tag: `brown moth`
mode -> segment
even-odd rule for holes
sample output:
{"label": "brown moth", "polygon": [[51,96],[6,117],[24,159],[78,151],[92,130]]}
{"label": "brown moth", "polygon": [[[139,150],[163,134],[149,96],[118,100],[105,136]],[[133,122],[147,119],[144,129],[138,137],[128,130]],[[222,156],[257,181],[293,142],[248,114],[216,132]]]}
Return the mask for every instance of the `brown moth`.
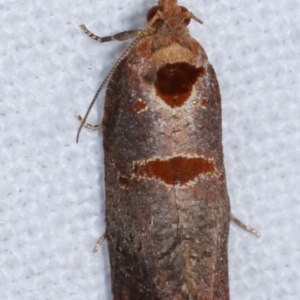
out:
{"label": "brown moth", "polygon": [[103,130],[105,162],[106,214],[106,230],[111,268],[113,300],[149,300],[153,299],[206,300],[229,299],[227,250],[229,226],[231,215],[223,158],[221,116],[221,97],[215,72],[202,46],[190,36],[187,26],[191,19],[202,22],[184,7],[178,6],[176,0],[160,0],[157,5],[150,9],[147,16],[148,24],[144,30],[133,30],[110,37],[99,38],[82,26],[87,34],[98,41],[121,40],[136,36],[135,40],[118,61],[99,89],[81,125],[92,128],[85,122],[90,109],[104,84],[108,81],[103,122],[100,126]]}

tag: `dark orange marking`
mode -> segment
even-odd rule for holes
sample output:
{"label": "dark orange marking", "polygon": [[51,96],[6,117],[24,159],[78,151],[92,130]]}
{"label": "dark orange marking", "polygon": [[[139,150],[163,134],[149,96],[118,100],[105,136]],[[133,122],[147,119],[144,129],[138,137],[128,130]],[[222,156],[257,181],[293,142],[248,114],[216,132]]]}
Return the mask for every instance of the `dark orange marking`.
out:
{"label": "dark orange marking", "polygon": [[118,179],[119,179],[119,183],[123,186],[129,186],[129,181],[127,177],[120,175]]}
{"label": "dark orange marking", "polygon": [[208,100],[208,99],[204,97],[204,98],[201,99],[200,106],[205,107],[207,106]]}
{"label": "dark orange marking", "polygon": [[147,105],[144,101],[140,100],[138,100],[134,107],[134,110],[137,112],[141,112],[139,111],[146,110],[144,109],[148,106]]}
{"label": "dark orange marking", "polygon": [[144,163],[135,163],[134,168],[134,173],[138,176],[146,177],[151,178],[155,178],[164,182],[167,184],[172,185],[180,184],[182,186],[191,181],[201,174],[211,173],[215,173],[216,171],[215,165],[213,161],[200,157],[193,158],[189,158],[181,156],[176,157],[166,160],[162,160],[158,159]]}
{"label": "dark orange marking", "polygon": [[193,86],[196,82],[199,76],[203,76],[204,72],[204,68],[200,67],[198,68],[185,62],[178,62],[180,63],[167,64],[161,68],[157,71],[157,76],[155,84],[156,90],[156,94],[168,105],[173,108],[182,106],[191,94]]}
{"label": "dark orange marking", "polygon": [[147,103],[140,99],[133,105],[126,105],[125,108],[126,111],[132,113],[138,113],[146,109],[147,107]]}

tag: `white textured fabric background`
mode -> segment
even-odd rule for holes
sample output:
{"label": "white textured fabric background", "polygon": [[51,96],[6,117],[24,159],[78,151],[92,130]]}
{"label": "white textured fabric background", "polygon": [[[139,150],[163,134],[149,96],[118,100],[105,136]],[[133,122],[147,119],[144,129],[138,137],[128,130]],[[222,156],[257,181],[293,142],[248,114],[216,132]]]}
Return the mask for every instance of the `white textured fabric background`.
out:
{"label": "white textured fabric background", "polygon": [[[98,86],[129,42],[100,44],[86,36],[78,26],[83,23],[96,34],[103,36],[129,29],[144,28],[145,14],[156,1],[102,0],[29,1],[25,0],[0,0],[0,129],[1,133],[0,178],[1,199],[0,214],[0,300],[110,299],[109,272],[106,243],[97,254],[91,253],[96,241],[105,231],[104,212],[103,159],[101,134],[83,130],[79,144],[74,143],[79,122],[73,117],[75,113],[84,113]],[[300,85],[300,37],[299,20],[300,4],[298,0],[273,1],[259,0],[217,1],[181,0],[180,4],[186,6],[205,22],[202,26],[192,21],[189,27],[192,34],[204,47],[218,75],[223,101],[223,140],[228,186],[233,211],[235,215],[261,232],[263,236],[258,239],[232,224],[229,246],[231,300],[299,299],[300,291],[300,208],[299,204],[300,186],[300,103],[299,99]],[[103,97],[102,93],[89,119],[91,123],[100,122],[102,115]]]}

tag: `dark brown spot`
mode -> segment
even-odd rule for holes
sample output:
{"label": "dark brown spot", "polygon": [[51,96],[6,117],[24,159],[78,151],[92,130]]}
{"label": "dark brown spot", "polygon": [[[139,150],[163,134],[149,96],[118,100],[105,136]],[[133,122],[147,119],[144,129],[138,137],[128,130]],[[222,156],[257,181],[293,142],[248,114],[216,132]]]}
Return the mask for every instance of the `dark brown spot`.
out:
{"label": "dark brown spot", "polygon": [[134,110],[138,113],[146,109],[147,105],[146,104],[143,100],[139,99],[136,103],[134,107]]}
{"label": "dark brown spot", "polygon": [[191,181],[201,174],[211,173],[215,173],[216,171],[214,162],[210,160],[201,157],[189,158],[181,156],[176,157],[165,160],[158,159],[144,163],[134,163],[134,173],[138,176],[158,179],[170,185],[174,185],[178,184],[182,186]]}
{"label": "dark brown spot", "polygon": [[123,186],[129,186],[129,182],[128,178],[122,175],[120,175],[118,179],[119,179],[119,183]]}
{"label": "dark brown spot", "polygon": [[203,76],[204,72],[204,68],[200,67],[198,68],[185,62],[178,62],[180,63],[167,64],[161,68],[157,72],[157,76],[155,84],[156,90],[156,94],[168,105],[173,108],[182,106],[191,94],[193,86],[197,82],[198,77]]}
{"label": "dark brown spot", "polygon": [[128,268],[125,268],[125,273],[126,275],[131,277],[132,276],[134,275],[132,269]]}
{"label": "dark brown spot", "polygon": [[143,100],[139,99],[137,102],[132,105],[133,104],[129,104],[125,106],[125,110],[128,112],[133,113],[139,113],[147,108],[147,104]]}
{"label": "dark brown spot", "polygon": [[200,106],[205,107],[207,106],[208,100],[208,99],[204,97],[205,98],[202,98],[200,102]]}
{"label": "dark brown spot", "polygon": [[134,239],[134,235],[131,231],[129,235],[130,241],[133,241]]}
{"label": "dark brown spot", "polygon": [[139,242],[138,251],[142,251],[143,249],[143,247],[141,241]]}
{"label": "dark brown spot", "polygon": [[149,84],[153,84],[156,80],[156,71],[152,69],[150,69],[146,75],[145,74],[144,78]]}
{"label": "dark brown spot", "polygon": [[202,257],[208,257],[208,258],[213,256],[213,253],[212,252],[208,250],[204,250],[202,253]]}

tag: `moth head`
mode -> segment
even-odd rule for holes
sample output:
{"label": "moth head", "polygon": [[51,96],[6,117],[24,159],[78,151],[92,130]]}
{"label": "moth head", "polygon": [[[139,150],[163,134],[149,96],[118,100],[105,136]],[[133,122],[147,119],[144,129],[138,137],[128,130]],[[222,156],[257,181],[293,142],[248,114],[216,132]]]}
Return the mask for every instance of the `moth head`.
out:
{"label": "moth head", "polygon": [[189,10],[186,8],[182,6],[169,7],[168,5],[158,5],[151,8],[150,8],[147,14],[147,22],[149,22],[155,17],[157,18],[153,25],[153,27],[158,27],[162,26],[165,22],[173,17],[177,19],[181,20],[182,24],[186,26],[190,23],[191,18],[189,15]]}

